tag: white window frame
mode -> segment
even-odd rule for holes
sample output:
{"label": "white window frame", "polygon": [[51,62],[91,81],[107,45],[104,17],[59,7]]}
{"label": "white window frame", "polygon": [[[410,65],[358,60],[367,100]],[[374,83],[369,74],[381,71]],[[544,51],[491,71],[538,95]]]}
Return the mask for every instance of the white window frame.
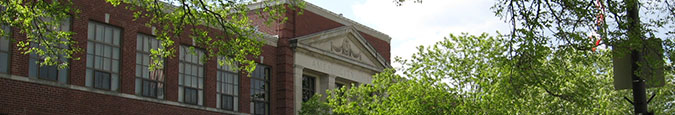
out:
{"label": "white window frame", "polygon": [[[201,63],[200,60],[204,55],[205,51],[197,48],[194,48],[195,55],[192,54],[189,48],[189,46],[181,45],[179,48],[180,57],[179,55],[179,87],[178,92],[179,99],[178,101],[183,103],[195,105],[203,106],[203,97],[204,91],[203,93],[204,82],[205,64]],[[189,96],[191,97],[194,96],[197,98],[196,103],[186,102]],[[188,89],[192,90],[196,90],[197,94],[195,95],[187,95],[187,91]]]}
{"label": "white window frame", "polygon": [[[161,49],[161,42],[153,36],[145,34],[139,33],[137,35],[136,60],[135,70],[136,68],[135,75],[135,92],[136,94],[144,97],[148,97],[160,99],[164,99],[165,85],[165,78],[163,70],[158,70],[150,71],[149,66],[152,62],[150,50],[153,49]],[[159,58],[161,64],[165,64],[163,59]]]}
{"label": "white window frame", "polygon": [[[113,91],[119,91],[120,87],[120,59],[121,55],[120,44],[122,38],[123,32],[122,28],[121,28],[106,24],[92,21],[89,21],[88,26],[87,50],[86,83],[86,87],[92,87],[97,89]],[[108,74],[107,78],[101,78],[97,79],[98,72],[104,75]],[[109,86],[102,86],[107,85]]]}

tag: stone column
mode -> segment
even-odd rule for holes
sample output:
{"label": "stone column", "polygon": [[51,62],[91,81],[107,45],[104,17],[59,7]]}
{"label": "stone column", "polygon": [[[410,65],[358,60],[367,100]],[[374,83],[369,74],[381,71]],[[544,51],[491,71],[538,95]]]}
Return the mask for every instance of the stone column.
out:
{"label": "stone column", "polygon": [[[326,90],[333,89],[335,88],[335,80],[336,76],[334,75],[327,75],[329,76],[321,77],[320,76],[320,81],[319,86],[317,91],[325,97],[326,96]],[[323,97],[322,98],[323,100]]]}
{"label": "stone column", "polygon": [[297,115],[298,115],[301,108],[302,98],[302,81],[303,71],[304,67],[300,65],[294,65],[294,80],[293,84],[294,88],[294,107],[295,105],[294,114]]}

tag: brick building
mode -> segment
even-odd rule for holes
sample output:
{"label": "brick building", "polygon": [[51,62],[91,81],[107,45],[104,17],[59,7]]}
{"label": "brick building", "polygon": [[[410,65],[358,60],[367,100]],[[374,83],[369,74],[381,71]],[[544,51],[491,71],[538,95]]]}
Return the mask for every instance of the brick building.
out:
{"label": "brick building", "polygon": [[[40,67],[33,62],[40,57],[21,54],[14,43],[1,38],[0,43],[0,114],[297,114],[301,102],[315,93],[322,93],[326,90],[351,84],[370,83],[372,75],[390,66],[390,40],[389,36],[312,4],[308,2],[302,15],[296,15],[296,11],[290,10],[285,14],[288,18],[287,23],[268,26],[262,24],[262,19],[253,18],[254,23],[259,25],[259,31],[265,33],[266,44],[260,57],[254,59],[260,64],[251,77],[243,76],[240,72],[230,71],[229,67],[216,65],[216,58],[203,63],[196,60],[203,51],[196,50],[198,56],[186,55],[186,47],[194,43],[187,36],[175,39],[177,48],[176,57],[164,59],[165,67],[164,71],[149,72],[147,69],[149,56],[148,49],[158,47],[158,41],[153,38],[153,29],[145,26],[141,22],[133,21],[132,12],[120,7],[114,7],[103,0],[73,0],[74,6],[82,11],[77,17],[64,22],[61,29],[76,32],[73,38],[84,51],[74,55],[81,60],[70,60],[71,64],[67,69],[58,70],[53,67]],[[26,39],[24,35],[19,34],[18,30],[3,25],[2,29],[12,31],[11,38],[18,40]]]}

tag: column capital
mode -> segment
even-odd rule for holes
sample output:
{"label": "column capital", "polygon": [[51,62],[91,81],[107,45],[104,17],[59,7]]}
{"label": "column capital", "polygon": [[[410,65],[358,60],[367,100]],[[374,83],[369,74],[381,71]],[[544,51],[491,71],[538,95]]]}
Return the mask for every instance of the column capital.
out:
{"label": "column capital", "polygon": [[305,67],[301,65],[295,64],[292,66],[296,69],[301,68],[299,69],[304,69]]}

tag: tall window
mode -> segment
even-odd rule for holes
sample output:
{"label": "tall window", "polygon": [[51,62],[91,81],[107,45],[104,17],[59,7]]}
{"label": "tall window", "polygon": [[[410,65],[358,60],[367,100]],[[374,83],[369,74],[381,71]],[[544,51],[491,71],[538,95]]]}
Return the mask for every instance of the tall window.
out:
{"label": "tall window", "polygon": [[314,95],[315,91],[315,77],[307,76],[303,76],[302,83],[302,98],[303,102],[308,100]]}
{"label": "tall window", "polygon": [[203,91],[204,65],[199,61],[204,55],[204,50],[195,49],[193,54],[190,50],[188,46],[180,46],[179,50],[180,54],[179,60],[179,102],[190,104],[199,105],[203,105]]}
{"label": "tall window", "polygon": [[[9,72],[10,58],[10,47],[10,42],[6,36],[0,36],[0,73],[7,73]],[[2,25],[1,27],[7,36],[11,36],[10,27],[8,26]]]}
{"label": "tall window", "polygon": [[251,96],[252,100],[251,105],[252,109],[251,110],[254,115],[268,115],[269,113],[269,100],[270,96],[268,90],[269,92],[269,86],[270,68],[266,66],[258,64],[256,68],[252,74],[251,81]]}
{"label": "tall window", "polygon": [[87,59],[86,80],[86,86],[106,90],[117,91],[119,88],[119,51],[120,43],[121,29],[119,28],[104,24],[90,21],[88,25]]}
{"label": "tall window", "polygon": [[[217,104],[218,108],[219,108],[232,111],[236,111],[238,108],[238,87],[239,81],[238,79],[239,75],[234,68],[231,67],[226,64],[222,65],[218,65],[217,80]],[[220,58],[224,60],[226,58]]]}
{"label": "tall window", "polygon": [[[60,69],[59,70],[57,65],[49,66],[40,66],[40,64],[43,60],[43,58],[38,55],[34,53],[31,53],[29,63],[29,76],[33,78],[37,78],[46,80],[57,81],[62,83],[66,83],[67,81],[68,72],[68,68]],[[68,19],[63,20],[57,29],[60,31],[70,31],[70,18],[66,18]],[[34,44],[30,44],[34,47],[37,47],[43,49],[46,47],[36,43],[32,43]],[[69,61],[63,56],[65,55],[59,55],[60,61]],[[66,45],[61,44],[58,48],[68,49],[70,47],[64,46]],[[61,38],[62,42],[63,41],[67,40],[65,38]]]}
{"label": "tall window", "polygon": [[[149,66],[153,60],[150,55],[150,49],[157,49],[161,47],[160,42],[155,37],[139,33],[137,36],[137,42],[136,65],[136,70],[135,74],[136,78],[135,85],[135,93],[142,96],[155,98],[162,99],[164,98],[164,81],[163,70],[156,70],[150,71]],[[164,64],[162,59],[159,59],[161,64]]]}

